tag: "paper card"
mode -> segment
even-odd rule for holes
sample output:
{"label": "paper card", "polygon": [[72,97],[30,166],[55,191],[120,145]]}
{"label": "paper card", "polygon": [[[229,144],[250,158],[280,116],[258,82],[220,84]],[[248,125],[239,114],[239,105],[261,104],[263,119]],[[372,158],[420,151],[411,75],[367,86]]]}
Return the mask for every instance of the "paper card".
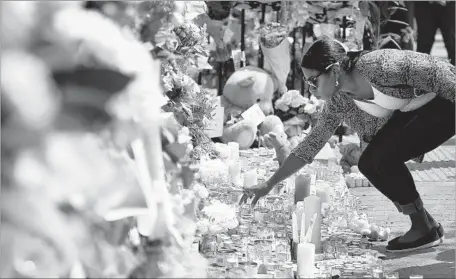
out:
{"label": "paper card", "polygon": [[252,121],[256,126],[260,125],[264,120],[266,117],[262,111],[258,104],[256,104],[252,106],[247,110],[243,113],[240,115],[242,116],[244,120]]}
{"label": "paper card", "polygon": [[221,137],[223,133],[224,112],[224,108],[219,105],[218,104],[214,110],[212,119],[208,121],[208,122],[205,129],[205,133],[208,137],[212,138]]}
{"label": "paper card", "polygon": [[235,68],[235,70],[236,70],[240,69],[241,61],[243,61],[242,58],[242,51],[238,49],[234,50],[232,50],[232,55]]}

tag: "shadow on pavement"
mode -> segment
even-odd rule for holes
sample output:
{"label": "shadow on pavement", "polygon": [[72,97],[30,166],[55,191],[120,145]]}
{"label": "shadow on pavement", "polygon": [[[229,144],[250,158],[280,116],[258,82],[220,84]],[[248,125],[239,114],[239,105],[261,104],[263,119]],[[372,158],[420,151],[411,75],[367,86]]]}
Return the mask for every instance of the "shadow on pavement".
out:
{"label": "shadow on pavement", "polygon": [[400,278],[408,278],[412,275],[423,275],[424,278],[455,278],[455,267],[454,263],[439,263],[435,264],[421,266],[412,266],[395,270],[395,271],[399,273]]}
{"label": "shadow on pavement", "polygon": [[455,249],[451,249],[451,250],[444,251],[439,253],[436,257],[436,260],[444,262],[450,262],[454,264],[455,260],[455,255],[456,251]]}
{"label": "shadow on pavement", "polygon": [[395,260],[403,258],[408,258],[414,255],[418,255],[428,253],[436,252],[437,250],[434,248],[430,248],[409,252],[395,253],[387,252],[386,249],[386,245],[379,245],[375,248],[377,248],[378,252],[384,255],[385,255],[385,260]]}

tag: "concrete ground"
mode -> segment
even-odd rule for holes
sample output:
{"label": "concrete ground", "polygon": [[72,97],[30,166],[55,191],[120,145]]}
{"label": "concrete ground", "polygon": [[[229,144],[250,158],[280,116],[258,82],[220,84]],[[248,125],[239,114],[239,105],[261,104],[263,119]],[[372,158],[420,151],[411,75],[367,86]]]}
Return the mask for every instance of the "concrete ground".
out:
{"label": "concrete ground", "polygon": [[[401,278],[407,278],[411,275],[418,274],[424,275],[424,278],[456,278],[455,271],[455,257],[456,211],[455,197],[456,193],[455,180],[455,137],[451,140],[425,156],[424,164],[408,163],[408,167],[411,171],[426,207],[436,220],[442,224],[445,230],[445,241],[441,246],[416,252],[396,254],[389,253],[385,251],[386,242],[375,244],[379,251],[387,256],[384,262],[387,271],[398,271]],[[405,233],[410,227],[410,222],[408,217],[398,213],[394,205],[374,188],[369,187],[365,188],[351,188],[352,193],[360,198],[363,206],[364,206],[371,221],[379,225],[392,228],[392,238]]]}

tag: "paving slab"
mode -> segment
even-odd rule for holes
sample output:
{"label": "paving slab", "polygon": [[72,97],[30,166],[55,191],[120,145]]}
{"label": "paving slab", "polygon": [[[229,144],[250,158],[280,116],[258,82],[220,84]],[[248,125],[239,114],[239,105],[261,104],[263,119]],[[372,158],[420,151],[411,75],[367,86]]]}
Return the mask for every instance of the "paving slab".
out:
{"label": "paving slab", "polygon": [[[424,275],[424,278],[456,278],[455,271],[455,247],[456,243],[455,239],[456,227],[456,203],[455,203],[456,191],[455,182],[417,182],[417,188],[421,195],[427,209],[444,227],[446,237],[444,243],[437,247],[423,250],[416,252],[395,254],[386,252],[386,242],[381,242],[374,244],[381,254],[387,255],[384,261],[385,268],[389,271],[395,271],[399,272],[401,278],[409,278],[410,275],[417,274]],[[390,201],[374,188],[368,187],[351,189],[352,193],[360,198],[362,205],[366,208],[366,212],[369,217],[370,221],[382,226],[386,226],[391,228],[392,232],[391,239],[406,232],[410,227],[410,222],[408,217],[397,212],[396,208]]]}

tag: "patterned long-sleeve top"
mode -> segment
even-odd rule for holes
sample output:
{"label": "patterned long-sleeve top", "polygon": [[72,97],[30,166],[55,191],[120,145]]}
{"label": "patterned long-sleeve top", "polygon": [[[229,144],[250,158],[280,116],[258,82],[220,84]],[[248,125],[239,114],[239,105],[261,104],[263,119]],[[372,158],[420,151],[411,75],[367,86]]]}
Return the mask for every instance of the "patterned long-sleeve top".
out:
{"label": "patterned long-sleeve top", "polygon": [[[436,58],[429,55],[411,51],[384,49],[370,52],[360,57],[355,63],[354,68],[377,89],[386,95],[402,99],[411,99],[422,94],[433,92],[439,96],[454,102],[456,87],[456,67],[447,62]],[[323,147],[343,121],[357,133],[362,143],[369,143],[382,126],[392,117],[378,118],[358,108],[349,94],[345,92],[337,92],[331,99],[327,101],[316,125],[309,134],[291,153],[310,164],[316,155]]]}

